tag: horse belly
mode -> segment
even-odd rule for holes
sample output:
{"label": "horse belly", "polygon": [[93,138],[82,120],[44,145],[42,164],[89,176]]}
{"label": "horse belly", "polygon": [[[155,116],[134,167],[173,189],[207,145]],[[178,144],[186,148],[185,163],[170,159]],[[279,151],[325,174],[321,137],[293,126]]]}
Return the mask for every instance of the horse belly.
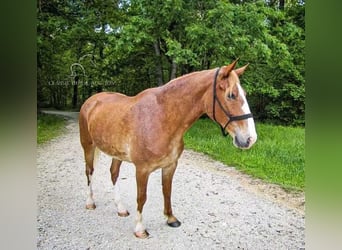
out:
{"label": "horse belly", "polygon": [[92,117],[89,121],[89,131],[92,138],[93,143],[103,152],[108,155],[114,158],[124,161],[131,161],[131,152],[129,126],[124,122],[125,118],[123,114],[118,111],[111,109],[110,112],[105,112],[102,110],[92,116]]}
{"label": "horse belly", "polygon": [[124,161],[131,161],[131,153],[130,146],[128,142],[128,139],[123,139],[123,136],[116,134],[99,133],[94,132],[92,135],[93,141],[96,147],[98,148],[104,153],[114,158]]}

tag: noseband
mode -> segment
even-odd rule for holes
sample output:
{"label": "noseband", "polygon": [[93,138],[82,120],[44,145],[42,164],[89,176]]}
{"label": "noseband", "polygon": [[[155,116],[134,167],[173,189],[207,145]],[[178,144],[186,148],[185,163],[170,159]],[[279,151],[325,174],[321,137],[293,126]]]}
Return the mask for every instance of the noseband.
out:
{"label": "noseband", "polygon": [[[246,119],[254,117],[253,116],[251,113],[237,116],[234,116],[230,115],[228,111],[226,110],[225,109],[220,101],[217,96],[216,89],[217,82],[217,78],[220,68],[218,68],[216,72],[214,77],[213,92],[213,118],[215,122],[217,122],[220,126],[222,133],[223,136],[227,136],[228,134],[225,130],[229,123],[233,121],[237,121]],[[215,113],[215,107],[216,101],[219,105],[219,106],[226,116],[227,116],[228,120],[224,127],[216,120]]]}

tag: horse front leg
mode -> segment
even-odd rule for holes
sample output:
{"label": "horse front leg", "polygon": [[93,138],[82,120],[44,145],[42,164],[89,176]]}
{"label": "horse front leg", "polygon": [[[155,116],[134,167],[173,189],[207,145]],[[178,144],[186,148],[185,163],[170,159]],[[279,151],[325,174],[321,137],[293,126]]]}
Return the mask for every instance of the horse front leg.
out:
{"label": "horse front leg", "polygon": [[162,169],[162,184],[163,188],[164,204],[164,213],[166,217],[167,215],[167,224],[171,227],[179,227],[182,223],[173,215],[171,203],[172,182],[175,171],[177,166],[177,162],[174,163],[169,166]]}
{"label": "horse front leg", "polygon": [[142,238],[140,239],[146,238],[150,235],[149,234],[146,230],[143,224],[142,219],[142,215],[143,207],[146,201],[146,194],[147,186],[149,175],[151,173],[147,172],[149,171],[139,170],[139,167],[137,167],[136,175],[137,189],[137,208],[136,223],[134,233],[137,238]]}

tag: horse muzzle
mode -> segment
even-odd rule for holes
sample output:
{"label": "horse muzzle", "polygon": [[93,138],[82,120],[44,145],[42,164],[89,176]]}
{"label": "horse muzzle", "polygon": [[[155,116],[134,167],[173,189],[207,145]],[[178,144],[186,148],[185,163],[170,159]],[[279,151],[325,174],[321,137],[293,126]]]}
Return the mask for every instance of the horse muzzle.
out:
{"label": "horse muzzle", "polygon": [[244,149],[248,149],[252,147],[252,146],[256,141],[256,137],[248,136],[244,138],[238,137],[240,136],[235,136],[233,142],[234,145],[239,148]]}

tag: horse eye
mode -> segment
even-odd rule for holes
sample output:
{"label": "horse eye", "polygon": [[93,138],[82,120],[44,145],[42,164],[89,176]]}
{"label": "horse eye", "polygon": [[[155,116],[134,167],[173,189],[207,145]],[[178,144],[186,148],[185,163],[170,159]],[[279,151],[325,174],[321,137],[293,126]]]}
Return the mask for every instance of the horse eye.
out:
{"label": "horse eye", "polygon": [[230,99],[235,100],[236,98],[236,96],[232,93],[228,95],[228,99]]}

